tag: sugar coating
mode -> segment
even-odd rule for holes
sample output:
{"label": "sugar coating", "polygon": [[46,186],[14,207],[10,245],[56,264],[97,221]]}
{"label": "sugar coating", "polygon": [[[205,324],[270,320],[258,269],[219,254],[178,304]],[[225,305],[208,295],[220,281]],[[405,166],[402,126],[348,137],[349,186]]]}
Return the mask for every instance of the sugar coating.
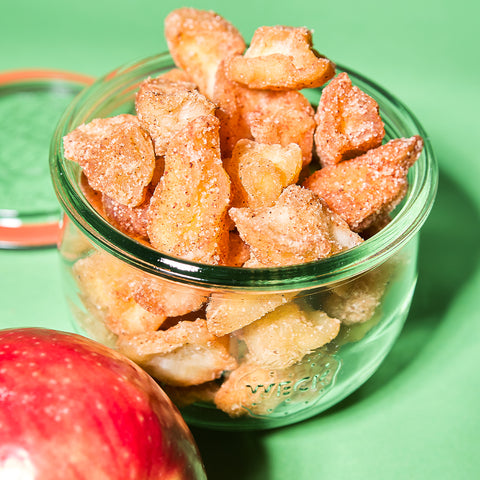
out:
{"label": "sugar coating", "polygon": [[76,162],[81,166],[92,188],[109,196],[120,203],[134,208],[145,200],[146,189],[152,178],[155,167],[155,156],[151,139],[141,127],[137,118],[132,115],[124,114],[104,119],[94,119],[90,123],[81,125],[65,136],[63,141],[65,157]]}

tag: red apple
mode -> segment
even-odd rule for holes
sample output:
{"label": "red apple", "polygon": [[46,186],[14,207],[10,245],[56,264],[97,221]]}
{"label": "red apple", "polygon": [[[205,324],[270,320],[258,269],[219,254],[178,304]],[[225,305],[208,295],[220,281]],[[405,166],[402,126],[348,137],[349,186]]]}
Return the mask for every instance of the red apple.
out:
{"label": "red apple", "polygon": [[206,479],[203,465],[191,434],[178,411],[154,380],[132,362],[116,352],[79,335],[38,328],[0,330],[0,478],[48,480],[115,480]]}

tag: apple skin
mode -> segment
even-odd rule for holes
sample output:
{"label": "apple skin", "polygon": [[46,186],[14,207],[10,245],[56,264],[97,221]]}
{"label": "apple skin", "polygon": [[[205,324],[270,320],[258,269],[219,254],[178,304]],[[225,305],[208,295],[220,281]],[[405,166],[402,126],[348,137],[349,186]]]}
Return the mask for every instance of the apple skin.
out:
{"label": "apple skin", "polygon": [[154,380],[126,357],[93,341],[79,335],[40,328],[0,329],[0,478],[24,480],[128,480],[193,480],[206,479],[204,468],[193,437],[178,411]]}

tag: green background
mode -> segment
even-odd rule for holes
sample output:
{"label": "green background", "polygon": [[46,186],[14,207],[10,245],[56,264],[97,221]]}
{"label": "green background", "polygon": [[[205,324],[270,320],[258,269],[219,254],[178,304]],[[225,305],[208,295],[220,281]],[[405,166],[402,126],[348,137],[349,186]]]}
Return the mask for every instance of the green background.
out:
{"label": "green background", "polygon": [[[0,70],[37,67],[68,70],[98,76],[124,63],[166,50],[162,22],[168,11],[184,5],[216,10],[236,25],[248,41],[257,26],[281,24],[313,28],[315,47],[333,60],[349,66],[377,81],[410,107],[428,132],[440,165],[440,186],[434,210],[421,232],[420,277],[408,321],[393,350],[373,377],[346,400],[322,415],[290,427],[259,433],[220,433],[193,429],[211,479],[469,479],[480,478],[480,281],[479,242],[480,179],[479,136],[480,86],[479,26],[480,7],[477,1],[406,0],[397,3],[376,0],[310,1],[289,0],[193,1],[187,4],[166,0],[104,0],[60,1],[15,0],[3,3],[0,18]],[[34,251],[0,251],[0,327],[36,325],[71,330],[58,270],[58,260],[54,248]]]}

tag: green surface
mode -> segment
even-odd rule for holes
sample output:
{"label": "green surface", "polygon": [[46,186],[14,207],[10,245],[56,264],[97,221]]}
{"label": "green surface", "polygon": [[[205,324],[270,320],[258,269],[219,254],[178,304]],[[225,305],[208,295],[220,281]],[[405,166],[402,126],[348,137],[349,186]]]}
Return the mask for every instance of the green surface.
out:
{"label": "green surface", "polygon": [[34,85],[0,88],[0,168],[1,174],[0,181],[0,215],[11,216],[37,215],[40,220],[42,214],[54,216],[58,215],[58,202],[51,186],[48,163],[43,160],[48,156],[50,141],[58,118],[78,92],[80,87],[71,90],[63,90],[61,86],[46,83],[45,85]]}
{"label": "green surface", "polygon": [[[230,2],[218,1],[192,1],[188,5],[216,10],[235,23],[248,41],[256,26],[274,24],[305,25],[313,29],[316,47],[331,58],[369,76],[395,94],[413,110],[429,134],[440,165],[440,186],[436,206],[422,231],[418,287],[407,323],[396,345],[376,374],[359,390],[326,414],[294,426],[262,433],[217,433],[193,430],[212,480],[219,479],[434,479],[474,479],[480,477],[480,312],[480,218],[480,164],[478,140],[480,101],[479,88],[478,33],[480,10],[478,2],[463,0],[457,2],[404,0],[401,4],[373,0],[336,2],[279,0]],[[43,2],[19,0],[3,4],[0,19],[1,70],[38,67],[72,70],[98,76],[125,62],[165,50],[162,22],[167,12],[183,4],[171,1],[142,0],[69,2],[53,0]],[[0,251],[0,322],[2,327],[36,325],[71,330],[62,293],[56,254],[53,250],[32,251]]]}

